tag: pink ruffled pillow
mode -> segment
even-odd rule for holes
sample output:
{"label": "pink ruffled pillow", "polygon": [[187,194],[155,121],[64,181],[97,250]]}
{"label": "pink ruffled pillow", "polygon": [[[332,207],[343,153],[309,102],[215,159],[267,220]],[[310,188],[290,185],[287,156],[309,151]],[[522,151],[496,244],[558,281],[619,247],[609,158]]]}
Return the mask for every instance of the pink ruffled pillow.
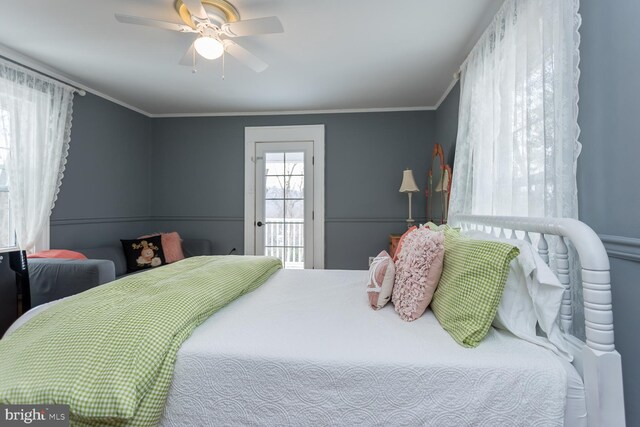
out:
{"label": "pink ruffled pillow", "polygon": [[395,265],[396,269],[395,281],[392,296],[396,311],[404,321],[413,321],[420,317],[424,312],[430,303],[439,281],[443,270],[444,250],[444,233],[433,231],[426,228],[421,228],[409,234],[406,238]]}
{"label": "pink ruffled pillow", "polygon": [[393,257],[393,261],[396,262],[398,257],[398,255],[401,250],[404,243],[404,241],[409,234],[418,228],[417,226],[412,226],[401,236],[398,242],[398,244]]}
{"label": "pink ruffled pillow", "polygon": [[169,233],[157,233],[149,235],[141,236],[138,238],[147,238],[159,235],[161,236],[161,242],[166,264],[167,263],[172,263],[181,260],[185,258],[182,248],[181,243],[182,241],[179,234],[176,232],[171,232]]}
{"label": "pink ruffled pillow", "polygon": [[375,310],[382,308],[391,298],[395,274],[395,267],[392,259],[386,251],[382,251],[378,255],[372,262],[369,271],[369,278],[367,290],[370,306]]}

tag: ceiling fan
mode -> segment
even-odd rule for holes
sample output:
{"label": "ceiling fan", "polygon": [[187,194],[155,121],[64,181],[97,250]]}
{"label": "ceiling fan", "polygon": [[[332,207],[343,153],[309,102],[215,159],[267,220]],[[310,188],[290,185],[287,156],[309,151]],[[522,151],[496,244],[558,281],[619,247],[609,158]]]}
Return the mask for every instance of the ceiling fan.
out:
{"label": "ceiling fan", "polygon": [[177,0],[175,6],[178,13],[184,23],[182,24],[116,13],[115,17],[118,22],[160,28],[185,33],[193,33],[198,35],[180,62],[181,65],[195,65],[196,54],[208,60],[214,60],[227,53],[258,73],[263,71],[268,67],[266,63],[232,40],[232,38],[265,34],[280,33],[284,31],[280,21],[276,16],[245,20],[240,20],[239,12],[227,0]]}

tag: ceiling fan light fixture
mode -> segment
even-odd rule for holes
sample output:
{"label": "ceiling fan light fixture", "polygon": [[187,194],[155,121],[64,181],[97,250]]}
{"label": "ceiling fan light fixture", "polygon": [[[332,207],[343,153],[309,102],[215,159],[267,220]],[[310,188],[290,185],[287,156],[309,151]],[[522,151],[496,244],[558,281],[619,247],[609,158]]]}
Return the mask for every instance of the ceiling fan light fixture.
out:
{"label": "ceiling fan light fixture", "polygon": [[194,45],[196,51],[200,55],[206,59],[211,60],[219,58],[223,54],[224,48],[223,44],[218,40],[212,37],[202,36],[195,40]]}

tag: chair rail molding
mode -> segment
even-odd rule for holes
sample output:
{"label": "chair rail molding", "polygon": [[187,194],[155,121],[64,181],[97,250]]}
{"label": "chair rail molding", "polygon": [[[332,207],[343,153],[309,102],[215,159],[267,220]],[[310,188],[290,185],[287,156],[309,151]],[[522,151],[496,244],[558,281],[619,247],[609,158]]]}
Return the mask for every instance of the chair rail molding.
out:
{"label": "chair rail molding", "polygon": [[[325,220],[326,223],[396,223],[404,225],[406,228],[406,218],[377,217],[366,217],[368,218],[360,217],[327,217]],[[416,224],[426,223],[427,221],[425,217],[414,217]]]}
{"label": "chair rail molding", "polygon": [[152,217],[146,216],[128,216],[126,217],[95,217],[73,218],[58,218],[50,220],[50,225],[53,226],[81,225],[86,224],[118,223],[123,222],[141,222],[150,221]]}
{"label": "chair rail molding", "polygon": [[621,236],[599,234],[599,236],[602,241],[603,242],[608,255],[613,258],[623,259],[636,262],[640,262],[640,238],[636,238]]}
{"label": "chair rail molding", "polygon": [[245,217],[227,216],[221,216],[199,215],[157,215],[150,217],[150,221],[175,221],[208,222],[224,221],[225,222],[243,222]]}

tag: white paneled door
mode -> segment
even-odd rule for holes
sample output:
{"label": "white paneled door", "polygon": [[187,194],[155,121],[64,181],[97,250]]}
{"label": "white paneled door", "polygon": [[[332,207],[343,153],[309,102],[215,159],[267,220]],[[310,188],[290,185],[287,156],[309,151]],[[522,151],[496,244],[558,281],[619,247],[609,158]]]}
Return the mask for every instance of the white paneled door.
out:
{"label": "white paneled door", "polygon": [[284,268],[294,269],[299,268],[313,268],[313,187],[313,141],[279,143],[275,142],[256,142],[255,181],[255,254],[260,255],[276,256],[282,260]]}
{"label": "white paneled door", "polygon": [[324,125],[304,125],[300,126],[245,127],[245,204],[244,227],[244,253],[248,255],[263,255],[280,257],[286,269],[324,269],[324,153]]}

